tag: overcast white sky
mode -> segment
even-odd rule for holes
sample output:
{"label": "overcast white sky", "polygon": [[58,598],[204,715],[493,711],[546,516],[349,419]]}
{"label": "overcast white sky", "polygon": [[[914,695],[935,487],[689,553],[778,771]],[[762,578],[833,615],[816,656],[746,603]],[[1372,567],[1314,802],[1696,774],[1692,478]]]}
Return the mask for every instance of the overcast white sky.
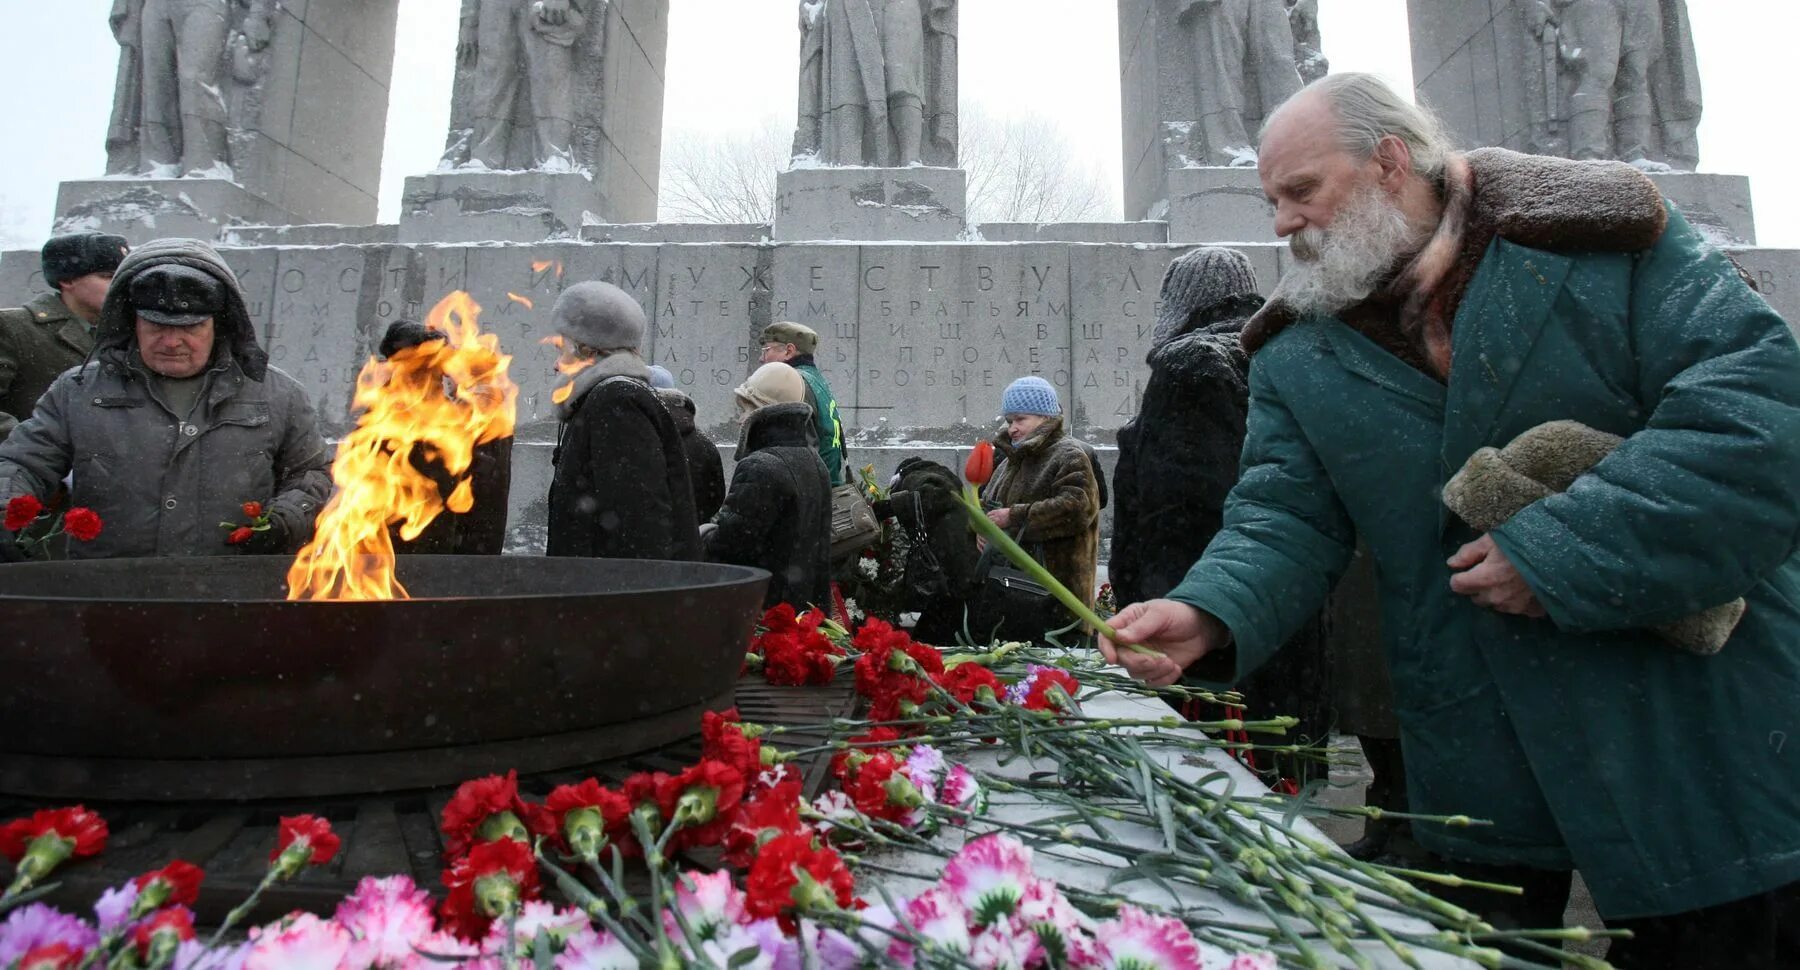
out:
{"label": "overcast white sky", "polygon": [[[110,0],[0,0],[0,23],[6,27],[9,91],[0,102],[0,126],[8,148],[0,154],[0,239],[12,245],[37,245],[47,233],[59,180],[100,174],[104,166],[103,144],[117,55],[105,22]],[[1120,164],[1116,0],[963,0],[961,46],[963,95],[998,115],[1028,108],[1058,119],[1117,194]],[[1800,142],[1792,105],[1783,95],[1800,31],[1800,4],[1793,0],[1695,0],[1691,4],[1708,111],[1701,132],[1704,170],[1751,175],[1762,244],[1800,248],[1800,183],[1791,172]],[[794,113],[797,34],[794,0],[673,0],[665,123],[668,128],[727,129],[757,127],[769,116],[790,124]],[[382,218],[395,218],[403,177],[434,169],[444,142],[459,0],[401,0],[400,44],[397,49],[381,199]],[[1372,70],[1409,89],[1411,75],[1404,0],[1321,0],[1324,40],[1335,70]]]}

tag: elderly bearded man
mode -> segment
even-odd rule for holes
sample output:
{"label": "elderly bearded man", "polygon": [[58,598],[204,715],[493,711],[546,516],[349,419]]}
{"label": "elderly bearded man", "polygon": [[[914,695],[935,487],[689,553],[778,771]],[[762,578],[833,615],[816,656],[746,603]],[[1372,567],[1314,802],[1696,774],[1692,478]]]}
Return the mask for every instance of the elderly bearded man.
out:
{"label": "elderly bearded man", "polygon": [[[0,447],[0,503],[27,493],[46,500],[72,471],[71,503],[97,511],[106,527],[97,540],[72,546],[74,558],[167,557],[293,553],[312,536],[315,516],[331,490],[330,458],[305,391],[293,378],[272,366],[257,342],[237,278],[210,245],[194,240],[161,240],[133,251],[119,266],[101,312],[92,359],[55,380],[34,411]],[[241,545],[230,545],[227,523],[241,521],[246,501],[264,504],[272,526]],[[9,537],[0,537],[0,561],[19,556]]]}
{"label": "elderly bearded man", "polygon": [[[1560,926],[1573,869],[1580,869],[1607,924],[1637,933],[1612,947],[1618,967],[1800,966],[1793,922],[1778,919],[1800,880],[1800,759],[1791,747],[1800,683],[1800,352],[1789,329],[1639,172],[1621,163],[1567,161],[1489,150],[1453,155],[1434,120],[1369,75],[1343,74],[1321,80],[1284,105],[1265,128],[1259,173],[1298,263],[1241,337],[1253,357],[1243,475],[1227,502],[1224,529],[1170,598],[1130,607],[1118,619],[1119,639],[1162,651],[1148,658],[1103,645],[1108,656],[1152,683],[1233,680],[1258,666],[1320,608],[1363,537],[1376,558],[1413,812],[1491,819],[1491,827],[1417,827],[1417,838],[1456,866],[1527,889],[1522,899],[1485,893],[1463,901],[1498,925]],[[1625,442],[1566,491],[1535,502],[1489,533],[1476,535],[1440,504],[1441,487],[1474,451],[1563,418],[1621,435]],[[1706,657],[1677,650],[1645,629],[1743,597],[1749,608],[1721,653]]]}

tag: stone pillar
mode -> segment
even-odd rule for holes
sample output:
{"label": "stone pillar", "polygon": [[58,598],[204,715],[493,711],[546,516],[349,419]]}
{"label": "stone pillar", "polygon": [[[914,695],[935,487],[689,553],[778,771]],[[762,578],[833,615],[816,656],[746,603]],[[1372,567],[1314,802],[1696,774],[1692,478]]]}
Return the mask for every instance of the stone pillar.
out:
{"label": "stone pillar", "polygon": [[243,8],[234,3],[231,25],[215,71],[226,110],[224,157],[209,171],[152,170],[153,159],[143,132],[145,43],[157,45],[157,32],[145,32],[143,0],[124,0],[117,31],[122,43],[116,108],[108,138],[110,179],[67,183],[59,199],[57,231],[94,227],[123,234],[136,241],[177,232],[203,233],[213,227],[252,222],[371,223],[375,221],[395,41],[398,0],[293,0],[280,4],[250,4],[250,12],[268,12],[268,45],[257,50],[259,28],[246,21]]}

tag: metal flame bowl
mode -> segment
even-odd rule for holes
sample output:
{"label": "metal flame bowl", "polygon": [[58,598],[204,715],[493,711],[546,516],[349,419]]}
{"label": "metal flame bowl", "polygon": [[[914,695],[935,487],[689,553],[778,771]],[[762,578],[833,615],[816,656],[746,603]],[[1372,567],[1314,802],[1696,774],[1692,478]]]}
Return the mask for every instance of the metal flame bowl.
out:
{"label": "metal flame bowl", "polygon": [[273,558],[81,561],[0,566],[0,792],[44,798],[171,801],[308,797],[436,787],[492,772],[556,770],[644,751],[695,733],[703,710],[728,707],[769,577],[759,570],[703,563],[401,556],[397,575],[414,599],[389,602],[286,602],[286,559]]}

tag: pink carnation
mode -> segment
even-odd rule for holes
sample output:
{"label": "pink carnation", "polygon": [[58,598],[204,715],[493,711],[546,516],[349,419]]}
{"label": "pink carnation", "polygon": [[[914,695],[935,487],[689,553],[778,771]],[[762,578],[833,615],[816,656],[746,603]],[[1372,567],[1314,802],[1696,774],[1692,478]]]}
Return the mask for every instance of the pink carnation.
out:
{"label": "pink carnation", "polygon": [[1016,840],[997,834],[990,834],[969,842],[947,866],[941,883],[972,916],[974,925],[983,927],[995,924],[1014,912],[1030,884],[1034,881],[1031,850]]}
{"label": "pink carnation", "polygon": [[1061,966],[1084,966],[1092,964],[1099,959],[1098,947],[1093,938],[1095,926],[1091,919],[1073,907],[1053,881],[1037,880],[1029,886],[1013,918],[1016,925],[1030,930],[1037,938],[1043,950],[1055,958],[1054,963]]}
{"label": "pink carnation", "polygon": [[310,913],[298,913],[282,921],[251,932],[251,947],[244,964],[244,970],[336,970],[344,961],[354,941],[350,932],[335,922],[323,920]]}
{"label": "pink carnation", "polygon": [[[734,886],[730,873],[722,871],[713,873],[688,872],[681,876],[676,887],[675,906],[697,937],[696,942],[711,941],[726,934],[729,928],[747,923],[746,894]],[[672,913],[665,912],[665,926],[671,938],[679,940],[684,936]]]}
{"label": "pink carnation", "polygon": [[435,933],[435,925],[429,895],[408,877],[395,876],[382,879],[364,878],[352,895],[340,902],[335,915],[336,922],[352,934],[354,941],[349,952],[348,962],[357,966],[411,967],[425,964],[414,950]]}
{"label": "pink carnation", "polygon": [[967,955],[972,945],[969,912],[954,895],[942,888],[932,888],[908,903],[905,912],[906,919],[919,939],[928,943],[931,949],[946,954]]}
{"label": "pink carnation", "polygon": [[1150,914],[1131,906],[1124,906],[1116,919],[1100,923],[1095,933],[1101,957],[1098,966],[1106,970],[1203,970],[1203,960],[1200,946],[1186,926],[1177,918]]}
{"label": "pink carnation", "polygon": [[608,932],[595,931],[590,928],[571,937],[565,948],[555,959],[555,970],[638,970],[639,962],[630,949]]}

